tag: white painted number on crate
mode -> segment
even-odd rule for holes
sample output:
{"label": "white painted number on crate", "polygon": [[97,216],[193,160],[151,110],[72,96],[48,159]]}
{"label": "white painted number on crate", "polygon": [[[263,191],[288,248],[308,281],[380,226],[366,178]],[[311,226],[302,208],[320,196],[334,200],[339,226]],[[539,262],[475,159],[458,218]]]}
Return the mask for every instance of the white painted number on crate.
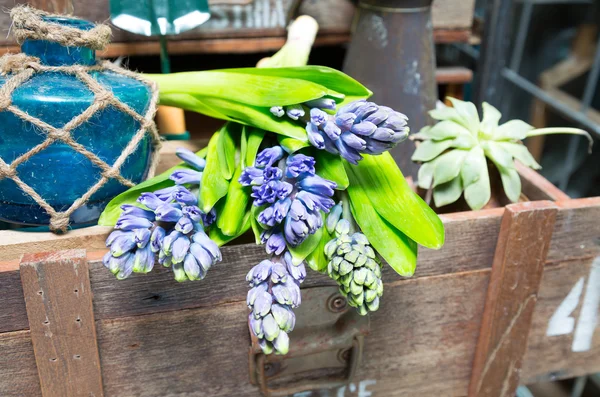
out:
{"label": "white painted number on crate", "polygon": [[372,391],[368,390],[369,386],[373,386],[377,383],[376,380],[363,380],[357,383],[351,383],[346,386],[343,386],[333,391],[333,396],[329,390],[311,391],[300,392],[293,395],[293,397],[314,397],[318,396],[322,397],[371,397],[374,395]]}
{"label": "white painted number on crate", "polygon": [[592,346],[592,341],[594,332],[598,324],[598,312],[600,308],[600,257],[597,257],[592,263],[583,300],[583,302],[577,323],[575,326],[575,319],[571,315],[579,305],[585,282],[585,277],[580,278],[563,301],[558,307],[552,316],[549,322],[546,334],[548,336],[553,336],[564,335],[574,333],[572,351],[577,352],[582,352],[590,350]]}

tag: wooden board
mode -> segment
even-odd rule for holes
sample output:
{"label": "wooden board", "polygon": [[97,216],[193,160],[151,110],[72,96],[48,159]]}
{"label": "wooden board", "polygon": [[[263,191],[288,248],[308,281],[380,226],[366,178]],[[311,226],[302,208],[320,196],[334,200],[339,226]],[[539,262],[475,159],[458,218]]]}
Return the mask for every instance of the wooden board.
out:
{"label": "wooden board", "polygon": [[21,261],[20,270],[31,335],[43,397],[83,396],[102,397],[103,393],[94,316],[92,305],[92,296],[85,250],[72,250],[53,253],[25,255]]}
{"label": "wooden board", "polygon": [[30,331],[24,331],[5,333],[0,333],[0,395],[6,397],[34,397],[41,396],[41,389],[31,340]]}
{"label": "wooden board", "polygon": [[550,201],[540,201],[514,204],[506,207],[503,217],[488,288],[483,319],[473,366],[473,371],[469,389],[469,396],[473,397],[514,395],[519,382],[523,355],[524,355],[544,265],[558,208]]}

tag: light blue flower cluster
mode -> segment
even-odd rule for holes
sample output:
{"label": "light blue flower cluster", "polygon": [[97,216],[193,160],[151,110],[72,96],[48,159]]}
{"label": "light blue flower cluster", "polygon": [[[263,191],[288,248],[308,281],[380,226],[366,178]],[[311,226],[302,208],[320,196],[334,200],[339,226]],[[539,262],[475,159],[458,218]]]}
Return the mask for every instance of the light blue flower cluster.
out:
{"label": "light blue flower cluster", "polygon": [[167,268],[172,266],[176,281],[194,280],[203,279],[210,268],[221,259],[221,253],[216,243],[209,238],[204,229],[214,222],[216,218],[215,210],[205,215],[198,206],[198,195],[182,185],[199,185],[206,162],[187,149],[179,149],[176,154],[194,169],[178,169],[170,177],[177,185],[151,193],[142,193],[137,201],[145,208],[129,205],[122,206],[123,211],[106,243],[110,250],[105,256],[103,262],[118,279],[128,278],[132,272],[147,273],[153,269],[156,261]]}
{"label": "light blue flower cluster", "polygon": [[333,99],[323,98],[301,104],[283,107],[275,106],[270,109],[271,113],[278,118],[286,115],[293,120],[301,120],[306,122],[306,129],[308,138],[311,144],[317,148],[326,150],[331,153],[340,155],[351,163],[356,164],[362,159],[361,154],[377,155],[389,150],[407,138],[409,133],[406,116],[387,107],[363,100],[354,101],[340,108],[335,115],[331,115],[324,110],[336,110],[336,104]]}
{"label": "light blue flower cluster", "polygon": [[294,154],[284,159],[284,152],[281,147],[277,146],[263,150],[258,154],[254,167],[248,167],[243,171],[239,181],[244,186],[252,186],[252,192],[251,196],[254,200],[253,204],[261,209],[257,219],[265,230],[261,237],[269,253],[281,254],[287,245],[294,247],[302,243],[310,234],[314,234],[323,225],[322,212],[328,212],[335,203],[332,198],[336,184],[315,174],[315,158],[301,154]]}
{"label": "light blue flower cluster", "polygon": [[264,260],[252,268],[246,277],[251,289],[247,296],[247,304],[251,312],[249,316],[249,329],[257,337],[259,345],[265,354],[287,354],[289,347],[289,338],[288,333],[294,329],[295,321],[295,315],[292,309],[299,306],[301,302],[300,284],[306,276],[306,270],[303,263],[298,266],[293,265],[291,254],[287,251],[282,255],[273,256],[270,260]]}

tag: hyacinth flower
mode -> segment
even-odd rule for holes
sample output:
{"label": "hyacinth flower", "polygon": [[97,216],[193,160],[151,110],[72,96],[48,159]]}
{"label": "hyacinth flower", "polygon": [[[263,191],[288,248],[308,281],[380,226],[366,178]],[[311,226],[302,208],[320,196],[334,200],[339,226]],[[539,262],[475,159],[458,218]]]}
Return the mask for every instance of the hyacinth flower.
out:
{"label": "hyacinth flower", "polygon": [[335,204],[331,198],[336,187],[335,183],[322,178],[315,173],[315,158],[301,154],[297,154],[284,158],[284,151],[280,146],[266,149],[259,153],[253,167],[248,167],[242,172],[239,181],[243,186],[252,186],[253,205],[260,209],[257,220],[265,230],[261,238],[266,245],[274,245],[271,239],[282,239],[293,248],[299,245],[309,236],[323,226],[321,211],[326,212]]}
{"label": "hyacinth flower", "polygon": [[104,257],[104,263],[118,279],[128,278],[133,272],[147,273],[152,270],[156,262],[166,267],[172,266],[176,281],[194,280],[203,279],[210,268],[222,258],[217,244],[210,240],[204,229],[214,222],[216,218],[214,211],[207,214],[203,213],[198,206],[198,194],[184,186],[199,185],[206,162],[187,149],[178,149],[177,155],[193,169],[182,169],[174,171],[170,177],[177,185],[149,193],[142,193],[137,201],[143,208],[132,205],[123,205],[121,214],[115,225],[115,231],[110,234],[106,243],[110,250]]}
{"label": "hyacinth flower", "polygon": [[275,106],[270,109],[272,114],[277,117],[282,117],[286,116],[293,120],[301,120],[306,122],[306,130],[309,142],[318,149],[324,149],[331,153],[340,155],[351,163],[356,164],[362,159],[361,154],[379,155],[389,150],[407,138],[409,133],[406,116],[387,107],[363,100],[354,101],[340,108],[335,115],[331,115],[324,110],[336,110],[336,102],[332,99],[322,98],[301,104],[283,107]]}
{"label": "hyacinth flower", "polygon": [[325,245],[324,251],[328,261],[327,271],[330,277],[336,281],[340,289],[340,293],[345,296],[349,305],[356,308],[359,314],[364,315],[379,309],[379,301],[383,293],[383,286],[381,268],[374,251],[365,235],[359,232],[351,233],[352,225],[351,220],[339,219],[342,212],[342,203],[338,203],[333,209],[327,220],[327,227],[330,233],[335,233],[335,237]]}
{"label": "hyacinth flower", "polygon": [[[301,302],[300,286],[306,275],[306,270],[304,264],[296,265],[292,264],[292,258],[289,252],[275,255],[269,260],[264,260],[252,268],[246,277],[251,288],[247,296],[247,304],[251,312],[249,316],[249,330],[258,340],[259,345],[265,354],[287,354],[289,347],[289,338],[288,333],[294,329],[296,317],[292,309],[298,307]],[[285,249],[285,243],[283,242],[279,245]]]}

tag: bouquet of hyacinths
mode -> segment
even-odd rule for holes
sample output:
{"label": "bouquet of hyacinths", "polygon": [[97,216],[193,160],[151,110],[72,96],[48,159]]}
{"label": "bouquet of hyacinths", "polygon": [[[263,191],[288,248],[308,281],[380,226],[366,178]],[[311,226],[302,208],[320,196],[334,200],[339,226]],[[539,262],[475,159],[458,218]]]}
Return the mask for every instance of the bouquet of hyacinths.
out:
{"label": "bouquet of hyacinths", "polygon": [[418,186],[424,189],[432,189],[435,206],[440,207],[456,202],[464,192],[464,198],[471,209],[478,210],[485,206],[491,198],[491,190],[487,158],[496,167],[500,175],[505,194],[513,202],[518,202],[521,192],[521,181],[515,165],[517,160],[526,166],[535,169],[541,168],[521,141],[528,137],[552,134],[574,134],[586,136],[590,142],[590,150],[593,143],[591,136],[585,131],[575,128],[544,128],[538,129],[520,120],[511,120],[499,126],[501,114],[497,109],[487,103],[483,103],[483,117],[480,121],[475,104],[448,97],[453,107],[442,105],[430,112],[430,116],[439,122],[432,126],[425,127],[410,138],[421,141],[411,159],[423,163],[418,174]]}
{"label": "bouquet of hyacinths", "polygon": [[[208,147],[195,154],[181,148],[177,153],[184,163],[121,194],[108,205],[99,223],[116,227],[106,242],[110,249],[103,262],[119,278],[150,271],[156,262],[173,270],[177,281],[203,279],[211,267],[221,260],[220,246],[251,230],[257,242],[265,247],[265,259],[250,269],[247,278],[250,288],[247,299],[249,310],[249,327],[265,353],[286,354],[289,346],[289,333],[295,326],[294,308],[301,304],[300,285],[307,275],[307,268],[328,274],[340,285],[340,291],[361,315],[378,309],[382,297],[381,258],[402,276],[411,276],[416,269],[417,243],[436,250],[444,244],[444,230],[440,219],[410,188],[387,151],[408,137],[408,118],[397,111],[366,101],[371,91],[342,73],[329,68],[300,66],[279,68],[253,68],[153,76],[160,84],[160,103],[196,111],[229,121],[209,140]],[[272,60],[279,67],[297,57],[306,60],[307,48],[288,43]]]}

